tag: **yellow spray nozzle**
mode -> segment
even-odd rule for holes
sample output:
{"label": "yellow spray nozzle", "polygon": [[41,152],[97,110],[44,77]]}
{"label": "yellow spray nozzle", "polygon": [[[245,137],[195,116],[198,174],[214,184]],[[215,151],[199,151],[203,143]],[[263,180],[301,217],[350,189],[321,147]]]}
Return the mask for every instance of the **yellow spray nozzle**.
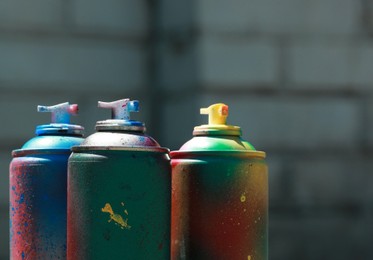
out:
{"label": "yellow spray nozzle", "polygon": [[214,104],[210,106],[207,108],[201,108],[200,111],[201,114],[207,114],[209,115],[209,119],[208,124],[211,125],[224,125],[226,124],[226,120],[228,116],[228,106],[222,103],[217,103],[219,104]]}

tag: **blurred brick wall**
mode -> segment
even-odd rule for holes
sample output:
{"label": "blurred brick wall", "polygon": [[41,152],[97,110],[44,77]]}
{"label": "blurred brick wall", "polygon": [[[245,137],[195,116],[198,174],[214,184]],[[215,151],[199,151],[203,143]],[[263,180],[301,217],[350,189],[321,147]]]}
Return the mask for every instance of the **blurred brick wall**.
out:
{"label": "blurred brick wall", "polygon": [[373,108],[372,104],[373,66],[373,1],[369,0],[201,0],[197,1],[179,0],[109,0],[105,1],[89,0],[46,1],[2,0],[0,6],[0,115],[3,120],[0,139],[0,223],[0,259],[8,259],[8,166],[11,159],[10,151],[19,147],[33,136],[35,126],[49,121],[49,115],[36,113],[36,105],[41,104],[49,105],[67,101],[79,103],[81,114],[72,121],[86,127],[86,134],[92,134],[95,121],[107,118],[111,113],[96,108],[98,100],[108,101],[124,97],[136,98],[141,101],[141,112],[135,117],[146,122],[150,134],[164,146],[176,149],[191,137],[193,126],[206,122],[207,118],[198,114],[198,109],[214,102],[224,102],[230,106],[229,123],[242,126],[243,137],[251,142],[256,148],[267,152],[270,174],[270,259],[373,259],[370,242],[373,237],[373,193],[371,188],[373,181]]}
{"label": "blurred brick wall", "polygon": [[373,117],[372,107],[373,65],[373,43],[372,39],[373,1],[337,0],[308,1],[304,0],[233,0],[164,1],[161,12],[161,32],[159,38],[161,74],[159,85],[166,97],[163,118],[165,129],[175,129],[183,138],[166,131],[160,138],[163,144],[180,146],[191,134],[192,126],[205,122],[207,117],[198,115],[198,108],[219,101],[230,105],[229,123],[242,126],[243,137],[251,142],[256,148],[267,152],[270,171],[270,259],[373,259],[370,242],[373,237],[372,227],[373,147],[372,137]]}

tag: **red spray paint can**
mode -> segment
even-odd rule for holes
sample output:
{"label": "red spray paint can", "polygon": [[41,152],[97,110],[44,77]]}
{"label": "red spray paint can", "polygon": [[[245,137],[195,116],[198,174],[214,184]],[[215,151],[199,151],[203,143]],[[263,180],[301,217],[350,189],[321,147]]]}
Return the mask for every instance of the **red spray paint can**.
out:
{"label": "red spray paint can", "polygon": [[48,107],[44,106],[38,106],[38,112],[52,112],[52,123],[36,127],[36,136],[24,144],[21,149],[17,149],[12,152],[13,159],[10,165],[10,259],[66,259],[67,185],[67,163],[71,147],[80,144],[83,140],[82,136],[83,126],[70,124],[70,115],[78,113],[78,106],[66,103]]}
{"label": "red spray paint can", "polygon": [[228,113],[228,106],[221,104],[215,104],[206,109],[201,109],[201,113],[209,115],[209,124],[195,127],[193,133],[194,137],[182,146],[179,151],[171,151],[172,177],[171,255],[173,259],[218,259],[265,260],[268,256],[267,244],[268,202],[268,179],[267,166],[264,160],[265,153],[257,150],[250,144],[242,139],[240,127],[225,124]]}

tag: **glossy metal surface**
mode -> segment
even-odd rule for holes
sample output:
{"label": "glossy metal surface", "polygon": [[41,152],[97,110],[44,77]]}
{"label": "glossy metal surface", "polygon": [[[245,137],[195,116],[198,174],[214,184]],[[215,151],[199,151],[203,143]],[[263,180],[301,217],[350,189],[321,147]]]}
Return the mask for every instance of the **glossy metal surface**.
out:
{"label": "glossy metal surface", "polygon": [[67,161],[70,154],[70,146],[79,144],[83,139],[75,136],[37,136],[26,143],[21,149],[13,151],[13,159],[10,165],[10,259],[62,259],[66,258],[66,214],[67,201]]}
{"label": "glossy metal surface", "polygon": [[172,162],[172,216],[171,241],[172,259],[267,259],[268,189],[268,180],[267,167],[261,155],[254,152],[205,152],[193,153],[171,152]]}
{"label": "glossy metal surface", "polygon": [[152,138],[140,131],[136,131],[137,127],[119,125],[111,129],[106,128],[90,136],[79,146],[73,148],[73,153],[69,159],[68,172],[68,259],[170,259],[171,169],[168,149],[160,147],[158,143]]}
{"label": "glossy metal surface", "polygon": [[170,239],[170,193],[171,187],[169,158],[167,152],[126,150],[88,150],[73,153],[69,159],[68,236],[68,259],[169,259],[170,249],[169,243]]}

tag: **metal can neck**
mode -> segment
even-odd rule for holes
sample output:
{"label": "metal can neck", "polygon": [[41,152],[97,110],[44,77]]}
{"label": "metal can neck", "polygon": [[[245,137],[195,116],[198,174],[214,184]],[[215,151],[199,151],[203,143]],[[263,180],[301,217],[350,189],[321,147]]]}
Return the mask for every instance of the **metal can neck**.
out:
{"label": "metal can neck", "polygon": [[70,136],[83,136],[83,133],[84,129],[82,126],[78,125],[66,124],[56,123],[52,123],[50,124],[40,125],[36,127],[36,132],[35,132],[37,136],[46,135],[51,135]]}
{"label": "metal can neck", "polygon": [[219,125],[215,127],[211,125],[202,125],[194,128],[193,135],[194,136],[241,136],[241,128],[237,126],[225,125]]}
{"label": "metal can neck", "polygon": [[144,133],[146,129],[144,124],[142,122],[131,120],[112,119],[108,119],[108,120],[99,121],[96,123],[96,127],[95,127],[97,131],[127,131]]}

